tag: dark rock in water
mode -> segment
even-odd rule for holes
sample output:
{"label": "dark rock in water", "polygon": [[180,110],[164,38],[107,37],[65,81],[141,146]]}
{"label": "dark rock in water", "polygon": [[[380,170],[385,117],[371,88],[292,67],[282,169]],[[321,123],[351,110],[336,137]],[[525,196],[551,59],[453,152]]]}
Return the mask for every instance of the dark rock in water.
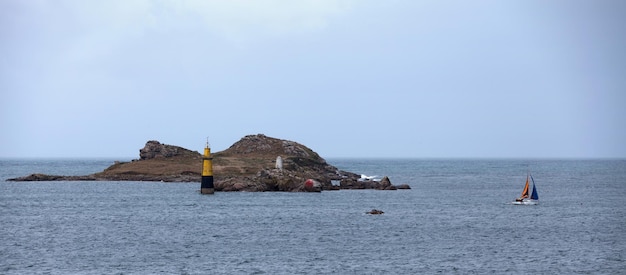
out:
{"label": "dark rock in water", "polygon": [[341,179],[339,187],[341,188],[339,189],[366,189],[366,185],[365,182],[361,181],[360,181],[356,178],[343,178],[345,179]]}
{"label": "dark rock in water", "polygon": [[374,209],[370,210],[372,211],[366,212],[366,214],[377,215],[383,214],[385,213],[381,210]]}
{"label": "dark rock in water", "polygon": [[15,178],[7,179],[7,181],[93,181],[98,179],[92,175],[78,176],[69,176],[53,175],[49,175],[37,173],[26,176]]}
{"label": "dark rock in water", "polygon": [[36,173],[38,174],[32,174],[27,176],[11,179],[8,180],[10,181],[53,181],[62,180],[63,176],[42,174]]}
{"label": "dark rock in water", "polygon": [[383,177],[379,183],[379,185],[377,189],[384,190],[392,190],[392,189],[391,189],[393,185],[391,183],[390,179],[386,176],[384,177]]}
{"label": "dark rock in water", "polygon": [[396,188],[399,189],[411,189],[411,187],[407,184],[399,184],[401,185],[397,185]]}
{"label": "dark rock in water", "polygon": [[[396,186],[392,184],[389,178],[386,176],[379,181],[369,180],[362,180],[359,178],[345,178],[340,181],[340,189],[365,189],[388,190],[394,190],[401,189]],[[410,189],[410,187],[405,184],[402,189]]]}
{"label": "dark rock in water", "polygon": [[[347,189],[365,189],[396,190],[387,177],[380,181],[359,181],[360,175],[340,170],[329,164],[315,152],[307,147],[296,142],[273,138],[260,134],[246,136],[225,150],[212,154],[215,191],[282,191],[293,192]],[[176,182],[200,182],[202,167],[202,155],[198,152],[176,146],[164,144],[150,139],[140,151],[140,159],[129,162],[116,162],[101,172],[84,176],[61,176],[37,174],[8,180],[17,181],[83,181],[87,180],[110,181],[153,181]],[[277,167],[277,157],[280,156],[282,170]],[[340,181],[339,185],[333,186],[331,181]],[[310,178],[312,185],[305,184]]]}

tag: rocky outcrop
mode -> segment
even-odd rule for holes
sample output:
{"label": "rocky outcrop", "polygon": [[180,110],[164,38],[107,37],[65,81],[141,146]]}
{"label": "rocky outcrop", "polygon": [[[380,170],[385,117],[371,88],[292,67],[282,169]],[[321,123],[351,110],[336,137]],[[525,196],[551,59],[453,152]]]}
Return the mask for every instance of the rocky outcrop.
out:
{"label": "rocky outcrop", "polygon": [[140,159],[144,160],[156,158],[168,158],[188,154],[198,154],[198,153],[181,147],[163,144],[154,140],[152,140],[147,142],[144,148],[140,149]]}
{"label": "rocky outcrop", "polygon": [[232,145],[226,150],[220,153],[221,155],[254,156],[285,156],[314,159],[320,161],[324,160],[319,155],[307,147],[296,142],[292,141],[278,139],[269,137],[262,134],[258,134],[256,135],[249,135],[244,137]]}
{"label": "rocky outcrop", "polygon": [[[269,137],[262,134],[246,136],[225,150],[214,154],[214,171],[216,182],[216,191],[307,191],[305,184],[309,178],[319,183],[319,189],[328,190],[337,189],[332,187],[332,181],[350,178],[357,179],[359,175],[341,170],[329,164],[315,152],[309,148],[296,142]],[[280,166],[275,162],[280,158]]]}
{"label": "rocky outcrop", "polygon": [[410,189],[410,185],[404,184],[397,186],[393,185],[390,180],[386,175],[380,181],[370,180],[359,178],[360,179],[350,178],[345,178],[340,181],[340,189],[366,189],[387,190]]}
{"label": "rocky outcrop", "polygon": [[[330,164],[309,148],[296,142],[273,138],[258,134],[244,137],[226,150],[212,154],[213,160],[214,186],[216,191],[277,191],[298,192],[305,191],[318,192],[322,190],[356,189],[396,190],[396,186],[392,185],[387,176],[380,181],[362,181],[357,174],[340,170]],[[83,176],[64,176],[37,174],[8,180],[15,181],[153,181],[176,182],[199,182],[201,178],[202,157],[200,153],[176,146],[164,144],[151,139],[139,152],[140,158],[129,162],[116,162],[102,172]],[[340,186],[333,186],[332,181],[340,181]],[[407,184],[404,189],[410,189]],[[280,159],[280,166],[276,163]]]}
{"label": "rocky outcrop", "polygon": [[69,176],[53,175],[49,175],[37,173],[36,174],[32,174],[24,177],[9,179],[9,181],[91,181],[96,180],[96,178],[92,176]]}

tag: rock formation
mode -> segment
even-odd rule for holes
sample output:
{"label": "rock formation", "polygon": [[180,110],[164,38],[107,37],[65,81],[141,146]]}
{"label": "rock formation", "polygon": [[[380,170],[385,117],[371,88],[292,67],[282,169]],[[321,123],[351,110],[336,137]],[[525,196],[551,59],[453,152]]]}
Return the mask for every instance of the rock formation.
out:
{"label": "rock formation", "polygon": [[371,211],[366,212],[366,214],[377,215],[385,214],[384,213],[384,211],[376,209],[372,209]]}
{"label": "rock formation", "polygon": [[193,152],[184,148],[176,146],[161,144],[160,142],[153,140],[147,142],[144,148],[140,149],[140,159],[143,160],[155,158],[168,158],[184,154],[189,154]]}
{"label": "rock formation", "polygon": [[[396,186],[392,185],[387,176],[380,181],[360,181],[360,175],[340,170],[329,164],[316,153],[307,147],[296,142],[273,138],[260,134],[245,136],[226,150],[212,154],[215,191],[314,191],[344,189],[366,189],[395,190]],[[177,182],[200,182],[203,157],[200,153],[176,146],[164,144],[151,139],[139,152],[140,159],[129,162],[117,162],[101,172],[84,176],[65,176],[34,174],[24,177],[8,180],[17,181],[154,181]],[[331,181],[340,181],[340,186],[333,186]],[[277,165],[277,160],[280,155],[281,165]],[[405,189],[409,189],[408,185],[401,185]],[[305,184],[310,180],[311,185]]]}

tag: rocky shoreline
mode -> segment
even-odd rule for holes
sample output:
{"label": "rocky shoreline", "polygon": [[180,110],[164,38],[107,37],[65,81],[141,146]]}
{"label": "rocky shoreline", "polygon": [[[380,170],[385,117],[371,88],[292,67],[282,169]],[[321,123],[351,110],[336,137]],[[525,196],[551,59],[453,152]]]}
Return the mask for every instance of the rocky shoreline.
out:
{"label": "rocky shoreline", "polygon": [[[212,154],[215,185],[215,191],[248,191],[252,192],[275,191],[294,192],[351,189],[369,189],[384,190],[411,189],[405,184],[396,186],[391,183],[387,176],[380,181],[364,180],[357,174],[341,170],[329,164],[311,149],[296,142],[269,137],[259,134],[245,136],[226,150]],[[200,182],[202,167],[202,157],[200,153],[177,146],[169,145],[152,140],[139,150],[140,158],[129,162],[116,162],[101,172],[80,176],[49,175],[37,173],[22,177],[8,179],[8,181],[148,181],[171,182]],[[281,160],[280,169],[275,161],[279,155]],[[308,180],[316,183],[314,186],[305,184]]]}

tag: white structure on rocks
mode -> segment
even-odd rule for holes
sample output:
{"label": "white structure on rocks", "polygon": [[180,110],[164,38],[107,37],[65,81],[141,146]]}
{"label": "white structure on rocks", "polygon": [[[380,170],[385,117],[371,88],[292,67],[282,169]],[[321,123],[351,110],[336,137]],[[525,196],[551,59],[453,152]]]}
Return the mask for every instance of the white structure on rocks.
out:
{"label": "white structure on rocks", "polygon": [[281,170],[282,172],[283,166],[283,162],[281,156],[278,156],[276,159],[276,161],[275,168]]}

